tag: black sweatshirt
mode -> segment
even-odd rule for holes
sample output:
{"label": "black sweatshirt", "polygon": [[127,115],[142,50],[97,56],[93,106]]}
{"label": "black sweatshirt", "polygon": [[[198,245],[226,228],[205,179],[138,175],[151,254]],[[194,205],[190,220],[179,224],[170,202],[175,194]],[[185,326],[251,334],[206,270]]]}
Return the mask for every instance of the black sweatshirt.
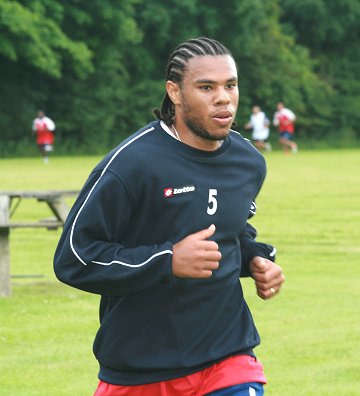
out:
{"label": "black sweatshirt", "polygon": [[[255,242],[256,232],[247,222],[254,201],[262,185],[266,171],[264,158],[249,142],[233,130],[218,150],[210,152],[195,149],[171,137],[158,121],[154,121],[128,138],[104,158],[91,173],[69,215],[55,254],[54,267],[57,277],[63,282],[88,292],[100,294],[100,327],[94,343],[94,353],[100,364],[99,378],[113,384],[131,385],[149,383],[183,376],[202,369],[226,357],[239,354],[253,354],[252,349],[261,342],[244,298],[239,277],[249,275],[249,261],[256,255],[271,259],[272,246]],[[216,232],[211,239],[217,241],[222,257],[219,268],[209,279],[181,279],[172,274],[172,248],[175,243],[187,236],[210,226],[216,224]]]}

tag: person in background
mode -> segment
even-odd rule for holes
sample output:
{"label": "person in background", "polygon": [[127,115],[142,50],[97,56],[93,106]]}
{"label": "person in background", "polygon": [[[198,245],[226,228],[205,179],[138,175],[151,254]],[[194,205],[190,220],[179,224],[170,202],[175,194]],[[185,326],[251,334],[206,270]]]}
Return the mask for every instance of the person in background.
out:
{"label": "person in background", "polygon": [[263,112],[259,106],[253,106],[252,110],[252,114],[248,123],[244,125],[245,129],[252,129],[252,139],[254,143],[255,147],[256,147],[261,151],[271,151],[271,144],[267,140],[269,136],[270,132],[269,127],[270,123],[264,112]]}
{"label": "person in background", "polygon": [[99,383],[94,396],[118,396],[263,395],[263,385],[266,381],[262,365],[255,356],[254,349],[261,341],[244,296],[239,277],[253,277],[257,293],[263,299],[269,299],[279,294],[284,278],[281,267],[275,264],[275,247],[256,240],[256,230],[247,221],[256,211],[255,199],[261,189],[266,173],[265,159],[249,141],[231,129],[238,106],[237,68],[233,57],[226,47],[214,39],[201,37],[181,43],[171,54],[166,67],[165,96],[160,109],[155,111],[158,120],[150,122],[118,145],[91,172],[67,218],[54,258],[54,271],[59,280],[75,288],[100,295],[100,327],[95,339],[93,349],[100,366]]}
{"label": "person in background", "polygon": [[273,124],[278,127],[279,137],[279,142],[283,149],[286,154],[291,153],[297,153],[298,147],[294,139],[295,125],[294,125],[296,118],[295,114],[290,109],[286,108],[282,102],[277,103],[277,110],[274,114],[273,120]]}
{"label": "person in background", "polygon": [[39,110],[36,118],[33,120],[32,129],[33,134],[36,134],[36,141],[37,145],[45,163],[47,163],[49,159],[49,153],[53,151],[54,147],[54,138],[55,124],[53,120],[46,116],[44,110]]}

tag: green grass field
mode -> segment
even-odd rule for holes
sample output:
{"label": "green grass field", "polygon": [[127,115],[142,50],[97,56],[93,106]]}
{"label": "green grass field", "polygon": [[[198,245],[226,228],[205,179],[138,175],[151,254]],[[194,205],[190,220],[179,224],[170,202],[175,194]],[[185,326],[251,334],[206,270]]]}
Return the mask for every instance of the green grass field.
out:
{"label": "green grass field", "polygon": [[[257,297],[251,279],[243,280],[246,296],[263,341],[256,354],[264,364],[269,383],[265,390],[267,396],[360,395],[360,305],[357,299],[360,287],[359,275],[360,271],[360,184],[359,180],[360,150],[301,151],[295,156],[285,156],[280,151],[267,154],[268,177],[257,201],[258,213],[253,223],[259,230],[259,239],[274,244],[278,250],[277,260],[284,270],[287,280],[278,298],[264,302]],[[98,297],[81,292],[61,284],[56,280],[52,270],[52,256],[61,232],[38,229],[17,229],[12,231],[10,240],[12,284],[12,297],[0,299],[0,396],[91,396],[97,384],[97,363],[92,354],[92,341],[98,326]],[[99,157],[58,158],[54,157],[46,167],[39,158],[0,160],[0,190],[13,189],[80,189]],[[16,219],[36,219],[51,216],[45,204],[24,200],[16,211]]]}

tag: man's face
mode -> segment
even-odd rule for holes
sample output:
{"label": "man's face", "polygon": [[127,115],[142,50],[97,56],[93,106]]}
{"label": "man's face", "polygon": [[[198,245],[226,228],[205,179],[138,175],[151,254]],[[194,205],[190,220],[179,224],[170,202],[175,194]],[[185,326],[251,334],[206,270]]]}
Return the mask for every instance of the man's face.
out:
{"label": "man's face", "polygon": [[231,56],[226,55],[224,56],[199,56],[192,58],[188,61],[186,70],[180,88],[179,102],[176,109],[176,114],[192,133],[203,139],[210,140],[223,140],[228,134],[235,117],[238,104],[238,100],[237,71],[235,63]]}

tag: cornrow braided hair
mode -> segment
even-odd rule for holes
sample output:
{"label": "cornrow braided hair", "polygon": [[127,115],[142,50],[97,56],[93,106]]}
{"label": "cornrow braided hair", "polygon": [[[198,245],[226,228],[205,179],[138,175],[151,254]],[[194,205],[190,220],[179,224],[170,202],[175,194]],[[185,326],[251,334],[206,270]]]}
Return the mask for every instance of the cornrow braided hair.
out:
{"label": "cornrow braided hair", "polygon": [[[205,37],[199,37],[201,38],[191,39],[177,46],[168,59],[166,70],[166,79],[180,84],[182,82],[187,63],[192,58],[198,56],[212,55],[210,56],[226,55],[233,56],[227,48],[216,40]],[[168,125],[172,125],[175,113],[174,105],[171,100],[168,94],[166,93],[162,102],[160,109],[155,109],[153,112],[157,118],[164,121]]]}

